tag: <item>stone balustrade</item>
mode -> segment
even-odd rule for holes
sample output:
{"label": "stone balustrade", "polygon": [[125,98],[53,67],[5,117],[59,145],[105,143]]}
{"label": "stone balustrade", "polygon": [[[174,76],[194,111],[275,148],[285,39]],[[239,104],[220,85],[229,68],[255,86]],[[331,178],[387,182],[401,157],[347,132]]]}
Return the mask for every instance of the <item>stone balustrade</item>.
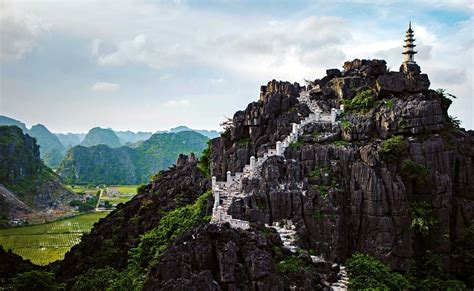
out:
{"label": "stone balustrade", "polygon": [[[229,222],[231,226],[246,229],[249,227],[249,222],[232,218],[227,212],[233,198],[243,196],[243,194],[239,195],[241,193],[242,183],[241,184],[242,177],[257,177],[260,168],[267,159],[272,156],[283,156],[286,149],[292,143],[297,141],[299,136],[304,133],[304,126],[311,123],[318,122],[328,123],[330,122],[334,124],[338,113],[337,109],[333,108],[330,114],[323,114],[319,107],[314,101],[310,100],[308,92],[304,91],[300,93],[299,101],[308,105],[311,111],[311,113],[299,123],[292,123],[292,133],[281,141],[276,142],[276,149],[270,149],[260,157],[251,156],[249,164],[245,165],[242,172],[238,172],[233,175],[230,171],[226,172],[226,182],[217,182],[216,177],[212,177],[212,188],[215,200],[213,209],[212,222],[217,223]],[[342,104],[340,109],[343,110]],[[224,200],[221,202],[221,197]]]}

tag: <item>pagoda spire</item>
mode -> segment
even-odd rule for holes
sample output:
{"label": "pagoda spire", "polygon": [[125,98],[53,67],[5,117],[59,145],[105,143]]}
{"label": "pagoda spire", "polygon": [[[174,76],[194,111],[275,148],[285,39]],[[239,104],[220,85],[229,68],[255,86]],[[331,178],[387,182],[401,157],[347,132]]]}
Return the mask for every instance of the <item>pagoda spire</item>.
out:
{"label": "pagoda spire", "polygon": [[414,30],[412,30],[411,26],[411,22],[410,20],[408,29],[406,32],[404,50],[402,53],[404,56],[404,63],[416,63],[414,60],[414,55],[418,52],[414,51],[414,47],[416,46],[414,43],[415,39],[414,38]]}

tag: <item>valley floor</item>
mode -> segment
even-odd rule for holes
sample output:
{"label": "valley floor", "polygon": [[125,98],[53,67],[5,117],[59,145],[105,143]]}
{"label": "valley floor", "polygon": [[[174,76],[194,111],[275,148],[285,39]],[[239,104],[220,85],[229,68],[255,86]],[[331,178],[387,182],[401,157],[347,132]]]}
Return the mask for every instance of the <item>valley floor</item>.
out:
{"label": "valley floor", "polygon": [[57,260],[63,259],[66,252],[70,250],[72,246],[79,243],[83,234],[90,232],[94,223],[107,215],[110,211],[98,211],[78,215],[70,218],[62,219],[47,223],[35,225],[17,227],[5,229],[0,229],[0,246],[6,250],[11,249],[15,253],[37,265],[46,265]]}

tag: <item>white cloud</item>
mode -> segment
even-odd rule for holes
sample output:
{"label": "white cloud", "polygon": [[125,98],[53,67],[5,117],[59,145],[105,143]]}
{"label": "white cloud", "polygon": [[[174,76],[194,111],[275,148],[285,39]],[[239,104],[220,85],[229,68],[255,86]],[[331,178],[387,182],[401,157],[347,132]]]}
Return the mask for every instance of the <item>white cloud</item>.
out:
{"label": "white cloud", "polygon": [[42,22],[40,18],[28,13],[25,13],[7,1],[2,1],[0,4],[0,61],[16,60],[21,58],[26,54],[32,51],[36,44],[38,36],[47,29],[47,25]]}
{"label": "white cloud", "polygon": [[165,105],[163,106],[170,108],[178,108],[187,107],[191,105],[190,101],[183,99],[179,99],[177,100],[169,100],[163,104]]}
{"label": "white cloud", "polygon": [[101,92],[116,92],[120,90],[120,85],[115,83],[103,82],[96,82],[91,88],[92,91]]}

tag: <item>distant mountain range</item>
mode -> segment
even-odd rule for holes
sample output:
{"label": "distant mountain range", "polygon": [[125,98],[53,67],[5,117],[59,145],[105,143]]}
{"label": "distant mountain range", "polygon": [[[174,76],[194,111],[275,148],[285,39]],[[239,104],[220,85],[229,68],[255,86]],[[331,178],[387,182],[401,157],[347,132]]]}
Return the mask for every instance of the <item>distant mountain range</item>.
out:
{"label": "distant mountain range", "polygon": [[[105,145],[111,148],[117,148],[123,146],[137,148],[141,146],[143,142],[151,138],[154,133],[150,132],[115,131],[110,128],[106,129],[98,127],[92,128],[87,134],[81,133],[53,133],[47,129],[44,125],[40,124],[35,125],[28,129],[24,123],[9,117],[0,115],[0,125],[14,125],[20,128],[24,133],[36,138],[37,142],[40,147],[40,156],[47,166],[54,169],[58,168],[68,149],[75,146],[80,145],[84,147],[90,147],[98,145]],[[167,131],[157,131],[156,134],[165,133],[176,133],[188,131],[193,131],[211,139],[217,137],[221,134],[215,130],[203,130],[191,129],[186,126],[178,126]]]}
{"label": "distant mountain range", "polygon": [[199,155],[207,145],[208,137],[192,131],[182,131],[175,133],[160,133],[154,134],[148,139],[140,143],[137,147],[133,148],[127,146],[115,147],[113,148],[102,144],[89,147],[85,147],[81,145],[73,147],[68,151],[57,172],[65,181],[71,184],[105,184],[109,185],[120,184],[135,184],[147,182],[151,176],[159,171],[167,168],[173,164],[181,153],[188,154],[192,152]]}

